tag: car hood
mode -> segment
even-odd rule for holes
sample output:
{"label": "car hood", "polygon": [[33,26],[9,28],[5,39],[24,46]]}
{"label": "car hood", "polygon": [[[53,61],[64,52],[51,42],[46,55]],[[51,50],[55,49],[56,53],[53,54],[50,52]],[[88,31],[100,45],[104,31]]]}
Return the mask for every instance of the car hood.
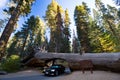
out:
{"label": "car hood", "polygon": [[55,69],[46,69],[46,71],[57,70]]}

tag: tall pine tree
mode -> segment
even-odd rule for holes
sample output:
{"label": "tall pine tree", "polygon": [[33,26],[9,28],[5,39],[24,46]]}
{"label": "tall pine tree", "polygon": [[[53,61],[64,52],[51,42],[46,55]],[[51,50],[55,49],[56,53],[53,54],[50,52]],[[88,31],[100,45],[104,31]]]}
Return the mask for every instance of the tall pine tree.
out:
{"label": "tall pine tree", "polygon": [[6,25],[4,30],[0,38],[0,47],[1,45],[0,50],[0,58],[2,58],[4,56],[6,47],[7,45],[7,41],[8,43],[9,38],[11,35],[14,29],[14,27],[18,20],[19,16],[23,14],[28,15],[26,14],[30,13],[32,3],[34,3],[32,2],[36,0],[10,0],[16,3],[17,5],[13,10],[11,14],[11,16],[7,24]]}
{"label": "tall pine tree", "polygon": [[84,53],[89,52],[90,52],[90,44],[88,35],[89,21],[88,22],[89,18],[89,7],[88,9],[86,3],[83,2],[82,5],[76,6],[74,14],[74,18],[77,29],[78,40],[79,39],[80,40],[81,48],[82,52],[86,52]]}
{"label": "tall pine tree", "polygon": [[65,36],[64,37],[64,44],[63,42],[64,46],[64,52],[66,53],[70,53],[71,52],[70,47],[70,36],[71,38],[70,29],[70,20],[68,12],[68,9],[66,9],[65,12],[64,24],[64,28],[63,32]]}

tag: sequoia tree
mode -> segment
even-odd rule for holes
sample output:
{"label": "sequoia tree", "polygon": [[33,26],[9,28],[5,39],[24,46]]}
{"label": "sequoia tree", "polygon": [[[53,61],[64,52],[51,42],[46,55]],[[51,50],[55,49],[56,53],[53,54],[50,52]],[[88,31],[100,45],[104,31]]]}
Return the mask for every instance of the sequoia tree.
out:
{"label": "sequoia tree", "polygon": [[70,29],[70,20],[69,16],[68,9],[66,9],[65,12],[64,24],[64,28],[63,32],[65,36],[64,37],[64,51],[65,53],[69,53],[70,51],[70,36],[71,38]]}
{"label": "sequoia tree", "polygon": [[81,47],[82,52],[90,52],[90,44],[88,35],[89,23],[89,7],[88,9],[86,3],[83,2],[82,5],[76,6],[74,14],[74,18],[77,29],[76,27],[77,31],[77,33],[79,41],[80,41]]}
{"label": "sequoia tree", "polygon": [[2,58],[4,56],[6,47],[7,45],[7,41],[8,43],[9,38],[11,35],[14,29],[15,24],[17,23],[18,19],[20,16],[20,15],[25,14],[31,13],[30,12],[32,3],[34,3],[32,2],[36,0],[11,0],[17,4],[17,6],[16,6],[11,14],[11,16],[7,24],[6,25],[4,30],[0,38],[0,47],[1,45],[0,50],[0,58]]}
{"label": "sequoia tree", "polygon": [[48,5],[45,17],[45,21],[46,21],[48,28],[49,26],[50,32],[50,39],[48,51],[51,52],[55,52],[56,48],[56,43],[57,45],[56,40],[56,36],[55,38],[56,35],[57,29],[56,25],[57,26],[56,22],[57,24],[56,17],[57,13],[58,15],[57,10],[58,5],[59,6],[60,12],[61,14],[63,10],[62,9],[55,0],[51,0],[53,1]]}

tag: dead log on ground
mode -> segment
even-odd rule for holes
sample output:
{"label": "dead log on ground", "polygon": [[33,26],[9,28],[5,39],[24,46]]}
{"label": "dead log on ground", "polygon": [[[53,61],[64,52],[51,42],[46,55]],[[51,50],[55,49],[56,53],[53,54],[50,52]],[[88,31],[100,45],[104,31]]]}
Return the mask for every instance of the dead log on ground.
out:
{"label": "dead log on ground", "polygon": [[50,59],[59,58],[66,60],[69,64],[70,68],[74,70],[80,70],[80,66],[81,66],[79,62],[79,61],[84,60],[91,60],[94,66],[94,69],[105,69],[110,70],[108,69],[120,72],[120,53],[86,53],[82,55],[75,53],[74,54],[70,53],[39,53],[39,52],[35,54],[35,58],[37,58],[39,60],[45,60],[45,61]]}

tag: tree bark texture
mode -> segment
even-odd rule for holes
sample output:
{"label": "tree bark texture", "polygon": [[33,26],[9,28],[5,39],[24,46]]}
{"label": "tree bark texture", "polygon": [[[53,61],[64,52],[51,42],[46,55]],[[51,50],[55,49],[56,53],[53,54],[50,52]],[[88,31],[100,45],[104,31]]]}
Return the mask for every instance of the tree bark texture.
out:
{"label": "tree bark texture", "polygon": [[11,16],[2,34],[0,38],[0,59],[4,56],[5,52],[5,49],[7,45],[7,43],[14,29],[15,24],[16,24],[21,13],[20,9],[21,7],[21,2],[19,2],[19,3]]}
{"label": "tree bark texture", "polygon": [[109,70],[114,70],[120,72],[120,53],[88,53],[81,55],[77,53],[71,54],[73,53],[58,53],[60,54],[56,53],[41,53],[39,52],[35,54],[35,58],[41,61],[41,60],[46,61],[46,60],[48,61],[52,59],[58,58],[59,59],[63,59],[67,62],[68,62],[70,68],[74,70],[80,70],[81,68],[80,61],[85,60],[91,60],[93,64],[93,69],[103,69],[107,70],[111,69]]}

